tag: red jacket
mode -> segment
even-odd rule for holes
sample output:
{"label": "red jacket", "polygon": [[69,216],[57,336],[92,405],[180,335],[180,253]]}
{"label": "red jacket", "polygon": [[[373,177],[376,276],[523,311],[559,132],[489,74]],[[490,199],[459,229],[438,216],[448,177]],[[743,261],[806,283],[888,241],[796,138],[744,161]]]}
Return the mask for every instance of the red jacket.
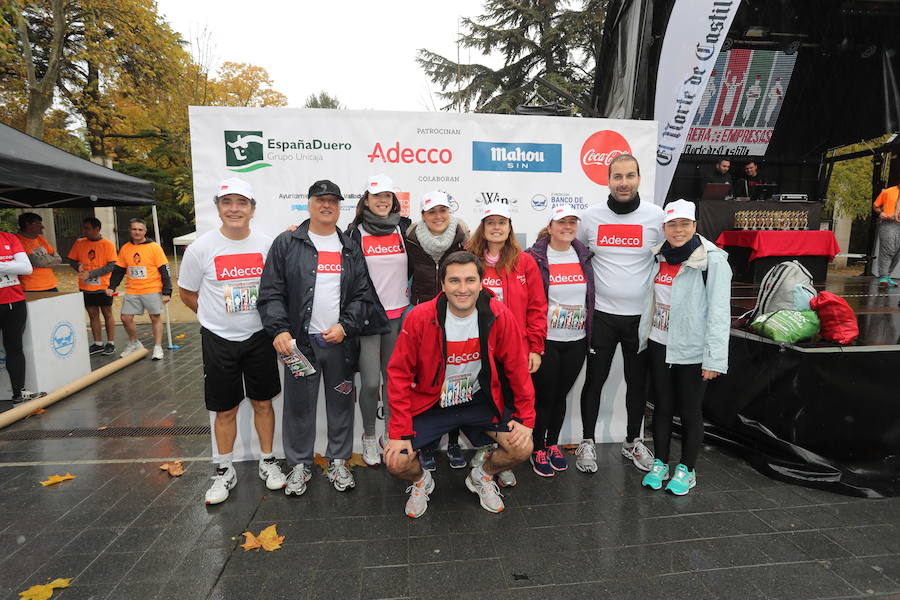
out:
{"label": "red jacket", "polygon": [[[416,435],[412,425],[413,417],[431,408],[438,402],[444,379],[446,360],[446,341],[444,327],[448,302],[442,292],[438,297],[416,306],[406,315],[387,368],[390,415],[388,430],[390,439],[411,439]],[[514,418],[530,428],[535,427],[534,390],[527,366],[527,354],[523,338],[510,310],[492,296],[491,291],[483,290],[477,301],[478,322],[481,341],[481,369],[478,379],[482,390],[490,390],[497,413],[496,422],[504,409],[503,395],[497,371],[497,362],[502,364],[514,396]]]}
{"label": "red jacket", "polygon": [[534,258],[526,253],[520,252],[516,265],[512,270],[502,273],[497,269],[502,284],[503,302],[511,311],[527,339],[527,353],[543,354],[548,325],[548,304],[541,273]]}

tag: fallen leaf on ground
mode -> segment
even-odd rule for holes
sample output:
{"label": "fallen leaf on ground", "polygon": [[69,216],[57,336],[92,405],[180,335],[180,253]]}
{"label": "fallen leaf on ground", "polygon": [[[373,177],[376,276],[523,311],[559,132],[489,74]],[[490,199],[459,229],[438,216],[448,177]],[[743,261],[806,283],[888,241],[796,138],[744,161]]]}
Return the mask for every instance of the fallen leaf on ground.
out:
{"label": "fallen leaf on ground", "polygon": [[108,428],[108,426],[101,426],[97,428],[98,431],[103,430],[109,429]]}
{"label": "fallen leaf on ground", "polygon": [[46,409],[42,408],[39,408],[37,409],[30,414],[35,415],[39,415],[44,413],[47,412]]}
{"label": "fallen leaf on ground", "polygon": [[168,472],[172,476],[177,477],[183,474],[185,471],[182,461],[175,461],[171,463],[165,463],[160,466],[160,469]]}
{"label": "fallen leaf on ground", "polygon": [[[359,466],[366,467],[368,466],[364,461],[361,454],[353,453],[350,459],[346,461],[346,466],[352,471],[354,466]],[[329,465],[329,461],[318,453],[316,453],[314,457],[314,464],[318,465],[323,470],[323,476],[327,476]]]}
{"label": "fallen leaf on ground", "polygon": [[68,472],[64,475],[50,475],[46,481],[42,481],[41,485],[45,486],[49,486],[57,484],[69,480],[74,479],[77,477]]}
{"label": "fallen leaf on ground", "polygon": [[186,336],[187,335],[182,333],[175,336],[174,335],[174,339],[176,339],[180,340],[185,338]]}
{"label": "fallen leaf on ground", "polygon": [[240,546],[246,551],[261,548],[266,551],[273,551],[280,548],[285,536],[278,536],[275,523],[261,531],[258,535],[254,536],[251,532],[247,531],[242,534],[245,536],[245,543]]}
{"label": "fallen leaf on ground", "polygon": [[347,463],[348,467],[359,466],[366,467],[368,466],[363,459],[362,455],[357,453],[353,453],[350,459]]}
{"label": "fallen leaf on ground", "polygon": [[578,445],[574,444],[568,444],[564,445],[560,446],[569,453],[574,455],[577,449]]}
{"label": "fallen leaf on ground", "polygon": [[315,453],[314,458],[314,464],[315,464],[322,468],[323,475],[327,475],[329,464],[327,460],[318,453]]}
{"label": "fallen leaf on ground", "polygon": [[19,596],[24,600],[47,600],[51,598],[54,589],[68,588],[72,578],[58,578],[48,583],[40,585],[35,585],[22,592],[19,592]]}

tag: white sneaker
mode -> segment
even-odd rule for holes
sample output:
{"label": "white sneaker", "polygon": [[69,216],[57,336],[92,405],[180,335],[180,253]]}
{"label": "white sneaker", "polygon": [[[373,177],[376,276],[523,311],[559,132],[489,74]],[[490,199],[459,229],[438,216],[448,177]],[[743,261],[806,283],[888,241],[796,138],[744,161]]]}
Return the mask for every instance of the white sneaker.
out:
{"label": "white sneaker", "polygon": [[590,439],[584,439],[579,445],[575,452],[576,460],[576,467],[580,472],[587,473],[594,473],[598,470],[597,461],[597,456],[594,441]]}
{"label": "white sneaker", "polygon": [[483,477],[478,474],[479,468],[474,468],[466,478],[465,482],[468,489],[479,496],[480,502],[483,509],[493,513],[498,513],[503,511],[505,507],[502,499],[502,495],[496,482],[489,476]]}
{"label": "white sneaker", "polygon": [[342,492],[355,487],[355,482],[352,473],[346,465],[346,461],[342,459],[333,459],[329,466],[328,473],[328,477],[337,491]]}
{"label": "white sneaker", "polygon": [[418,518],[426,511],[430,494],[434,491],[435,484],[431,473],[423,470],[424,474],[420,481],[412,484],[405,491],[410,494],[405,509],[407,516],[414,518]]}
{"label": "white sneaker", "polygon": [[286,480],[286,484],[284,488],[285,495],[289,496],[293,495],[298,496],[302,495],[307,489],[307,482],[311,479],[312,475],[310,468],[304,464],[297,464],[292,469]]}
{"label": "white sneaker", "polygon": [[278,490],[284,488],[286,484],[286,477],[275,459],[270,462],[260,458],[258,470],[260,479],[266,482],[267,489],[272,490]]}
{"label": "white sneaker", "polygon": [[503,471],[497,475],[497,480],[499,485],[504,488],[516,486],[517,482],[516,477],[512,471],[507,470]]}
{"label": "white sneaker", "polygon": [[363,435],[362,439],[363,455],[363,459],[366,464],[370,466],[375,466],[381,464],[381,457],[378,450],[378,441],[376,437],[368,437]]}
{"label": "white sneaker", "polygon": [[145,348],[139,340],[135,340],[133,341],[129,341],[124,350],[120,355],[122,357],[126,357],[135,352]]}
{"label": "white sneaker", "polygon": [[217,469],[216,475],[212,477],[213,483],[211,487],[206,491],[205,498],[206,505],[222,503],[229,497],[229,490],[236,486],[237,479],[235,469],[232,467],[224,469]]}
{"label": "white sneaker", "polygon": [[645,446],[640,438],[637,438],[630,444],[623,442],[622,451],[623,456],[630,459],[637,468],[646,472],[650,470],[653,464],[654,456],[650,450]]}
{"label": "white sneaker", "polygon": [[470,461],[469,465],[473,468],[482,466],[488,456],[492,453],[493,449],[492,444],[487,446],[483,446],[476,449],[476,453]]}
{"label": "white sneaker", "polygon": [[160,360],[164,358],[163,350],[161,345],[154,345],[152,353],[152,360]]}

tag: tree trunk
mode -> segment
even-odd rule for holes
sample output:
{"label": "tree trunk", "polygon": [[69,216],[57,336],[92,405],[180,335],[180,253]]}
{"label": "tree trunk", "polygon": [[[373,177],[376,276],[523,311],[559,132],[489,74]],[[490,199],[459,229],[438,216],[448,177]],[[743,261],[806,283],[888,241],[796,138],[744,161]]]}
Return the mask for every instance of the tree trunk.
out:
{"label": "tree trunk", "polygon": [[52,104],[55,86],[59,77],[60,64],[65,40],[66,20],[64,0],[51,0],[51,9],[53,20],[53,33],[50,47],[48,52],[49,58],[46,70],[42,78],[37,79],[30,39],[28,35],[28,25],[24,15],[19,11],[16,19],[19,38],[22,45],[29,93],[29,101],[26,113],[26,133],[39,139],[43,139],[44,129],[43,116]]}

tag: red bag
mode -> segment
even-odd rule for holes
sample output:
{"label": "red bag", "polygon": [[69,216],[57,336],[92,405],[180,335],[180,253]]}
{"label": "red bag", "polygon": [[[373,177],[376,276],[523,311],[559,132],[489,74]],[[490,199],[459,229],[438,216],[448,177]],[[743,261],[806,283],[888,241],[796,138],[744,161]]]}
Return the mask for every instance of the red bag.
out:
{"label": "red bag", "polygon": [[810,302],[810,306],[818,315],[821,323],[820,334],[823,339],[839,343],[844,345],[852,343],[859,335],[858,323],[854,312],[845,299],[833,293],[826,291],[821,291]]}

